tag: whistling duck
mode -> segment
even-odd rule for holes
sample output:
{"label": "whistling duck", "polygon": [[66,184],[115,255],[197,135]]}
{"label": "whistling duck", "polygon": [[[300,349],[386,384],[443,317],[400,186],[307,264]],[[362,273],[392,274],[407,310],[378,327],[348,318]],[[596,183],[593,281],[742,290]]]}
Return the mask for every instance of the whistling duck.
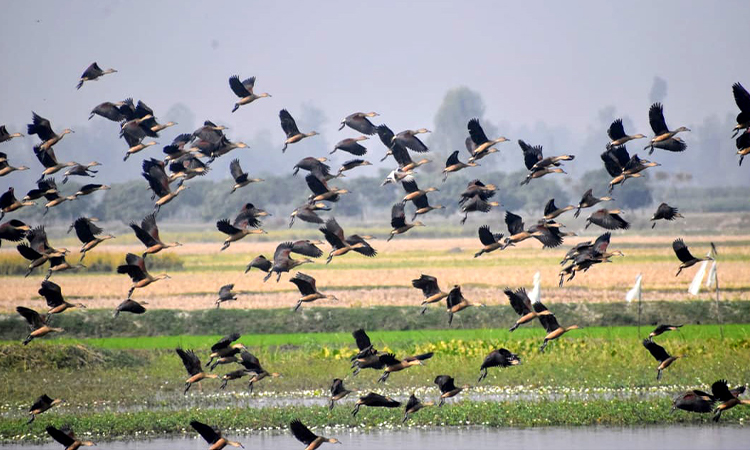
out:
{"label": "whistling duck", "polygon": [[21,133],[9,133],[5,125],[0,125],[0,143],[9,141],[14,138],[23,137],[25,136]]}
{"label": "whistling duck", "polygon": [[411,176],[402,179],[402,186],[407,193],[408,194],[403,197],[402,201],[407,202],[426,195],[427,193],[439,191],[439,189],[435,187],[430,187],[426,189],[419,189],[416,180]]}
{"label": "whistling duck", "polygon": [[76,438],[73,432],[66,427],[62,429],[58,429],[52,426],[47,426],[46,431],[54,440],[64,446],[65,450],[76,450],[83,446],[97,446],[93,441],[82,441]]}
{"label": "whistling duck", "polygon": [[3,240],[14,242],[18,242],[25,238],[28,232],[32,229],[22,221],[15,219],[10,220],[10,221],[0,224],[0,246]]}
{"label": "whistling duck", "polygon": [[210,445],[209,450],[220,450],[224,448],[228,445],[231,446],[244,448],[244,445],[238,442],[230,441],[222,436],[221,433],[210,426],[194,420],[189,423],[193,429],[200,434],[203,439]]}
{"label": "whistling duck", "polygon": [[471,161],[467,163],[460,162],[458,158],[459,151],[454,151],[448,158],[446,161],[445,167],[443,171],[443,182],[446,181],[449,174],[459,171],[465,168],[479,166],[479,164],[475,162]]}
{"label": "whistling duck", "polygon": [[434,380],[434,382],[438,387],[441,393],[439,402],[437,407],[442,407],[445,402],[445,399],[453,397],[457,395],[464,390],[469,388],[469,385],[465,385],[461,387],[456,387],[454,383],[454,378],[447,375],[438,375]]}
{"label": "whistling duck", "polygon": [[221,339],[211,346],[211,352],[209,360],[206,364],[207,368],[215,359],[219,359],[230,355],[235,354],[241,350],[246,349],[245,345],[240,343],[232,344],[233,342],[238,340],[241,336],[239,333],[233,333],[221,338]]}
{"label": "whistling duck", "polygon": [[352,159],[342,164],[337,173],[336,177],[341,177],[345,176],[343,173],[354,169],[359,167],[369,166],[373,164],[368,161],[360,159]]}
{"label": "whistling duck", "polygon": [[36,416],[44,412],[61,403],[66,401],[60,398],[54,399],[51,398],[45,394],[36,399],[29,409],[30,418],[26,424],[31,424],[35,420]]}
{"label": "whistling duck", "polygon": [[580,214],[581,209],[591,207],[601,202],[614,200],[613,198],[608,196],[600,197],[593,197],[593,189],[588,189],[584,194],[579,203],[576,211],[574,215],[577,218]]}
{"label": "whistling duck", "polygon": [[379,355],[380,362],[385,365],[384,372],[378,380],[378,382],[385,382],[391,373],[400,371],[416,365],[424,365],[423,361],[430,358],[434,355],[433,351],[428,353],[407,357],[401,360],[397,359],[393,353],[383,354]]}
{"label": "whistling duck", "polygon": [[478,306],[482,307],[486,305],[470,302],[463,297],[460,286],[454,285],[453,289],[449,293],[446,299],[447,310],[449,319],[448,324],[451,326],[454,315],[455,314],[471,306]]}
{"label": "whistling duck", "polygon": [[287,139],[285,140],[282,152],[285,152],[288,145],[291,144],[296,143],[305,138],[315,136],[319,134],[318,132],[314,131],[307,133],[301,133],[298,128],[294,119],[288,111],[284,109],[282,109],[279,114],[282,129],[286,135]]}
{"label": "whistling duck", "polygon": [[[573,325],[568,327],[561,327],[553,314],[548,312],[548,310],[545,305],[540,302],[533,303],[534,310],[537,314],[538,319],[547,332],[543,343],[540,347],[540,351],[543,353],[549,342],[557,339],[568,331],[569,331],[581,328],[577,325]],[[546,310],[548,313],[544,314]]]}
{"label": "whistling duck", "polygon": [[331,385],[330,390],[331,395],[330,398],[329,410],[332,410],[335,402],[342,399],[354,391],[348,390],[344,387],[343,380],[338,378],[334,378]]}
{"label": "whistling duck", "polygon": [[36,204],[32,201],[20,201],[14,196],[14,187],[9,187],[7,191],[0,196],[0,220],[4,217],[6,213],[14,211],[21,208],[25,206],[33,206]]}
{"label": "whistling duck", "polygon": [[356,131],[357,131],[366,135],[372,135],[377,132],[377,128],[368,118],[376,117],[380,115],[375,112],[364,113],[362,112],[358,112],[349,115],[340,122],[341,125],[338,130],[342,130],[344,126],[348,126]]}
{"label": "whistling duck", "polygon": [[294,277],[289,280],[292,283],[296,285],[302,297],[300,297],[292,311],[296,311],[299,309],[303,302],[310,302],[322,299],[330,299],[336,301],[338,301],[337,297],[333,295],[323,294],[318,291],[316,287],[316,280],[312,277],[301,272],[297,272]]}
{"label": "whistling duck", "polygon": [[228,236],[224,241],[221,251],[229,247],[232,242],[238,241],[251,234],[262,234],[267,233],[262,229],[257,229],[262,223],[256,218],[270,215],[265,211],[256,207],[251,203],[246,203],[243,207],[232,224],[226,219],[219,220],[216,224],[218,230]]}
{"label": "whistling duck", "polygon": [[437,280],[435,277],[428,275],[422,274],[420,278],[412,280],[412,286],[421,290],[425,298],[421,305],[424,306],[421,313],[422,315],[426,311],[428,303],[429,304],[438,302],[449,296],[449,294],[440,290]]}
{"label": "whistling duck", "polygon": [[233,159],[230,164],[230,174],[234,180],[234,184],[232,190],[230,194],[235,192],[236,190],[255,182],[262,182],[265,180],[258,178],[249,178],[248,173],[243,171],[241,167],[238,159]]}
{"label": "whistling duck", "polygon": [[307,263],[314,263],[314,261],[310,259],[295,260],[290,257],[290,253],[297,253],[305,256],[318,257],[320,250],[314,253],[310,253],[306,247],[299,248],[295,248],[292,242],[283,242],[278,245],[274,253],[273,264],[270,270],[264,279],[264,283],[266,281],[275,273],[277,274],[277,282],[279,281],[282,273],[288,272],[298,266]]}
{"label": "whistling duck", "polygon": [[158,212],[162,206],[170,202],[182,191],[188,188],[182,181],[174,191],[169,187],[169,179],[164,169],[164,163],[153,158],[149,160],[144,160],[142,165],[143,171],[142,175],[148,182],[151,189],[158,198],[155,203],[155,212]]}
{"label": "whistling duck", "polygon": [[355,404],[355,406],[352,412],[352,416],[356,416],[361,406],[395,408],[400,407],[401,403],[390,398],[376,393],[371,392],[366,395],[359,398]]}
{"label": "whistling duck", "polygon": [[350,191],[346,189],[341,189],[334,187],[329,187],[327,183],[324,179],[320,178],[313,173],[309,173],[305,178],[306,183],[312,192],[312,193],[307,200],[311,203],[322,201],[337,202],[342,194],[350,193]]}
{"label": "whistling duck", "polygon": [[507,367],[521,364],[520,357],[504,348],[500,348],[492,351],[485,358],[480,368],[480,375],[477,382],[480,382],[487,377],[487,369],[491,367]]}
{"label": "whistling duck", "polygon": [[366,136],[360,136],[355,138],[350,138],[344,139],[338,142],[330,153],[331,155],[338,150],[344,151],[356,156],[362,156],[367,153],[367,149],[358,142],[370,139]]}
{"label": "whistling duck", "polygon": [[750,128],[750,93],[739,83],[732,84],[733,95],[736,103],[740,111],[736,118],[737,125],[733,129],[733,133],[732,137],[735,137],[741,130]]}
{"label": "whistling duck", "polygon": [[72,176],[95,177],[91,174],[99,173],[96,171],[91,169],[91,167],[101,166],[101,162],[93,161],[85,165],[79,164],[77,163],[65,172],[64,173],[63,184],[66,184],[68,180],[68,177]]}
{"label": "whistling duck", "polygon": [[53,282],[49,281],[43,281],[39,290],[38,293],[45,298],[47,304],[50,309],[46,312],[49,317],[53,314],[61,313],[70,308],[86,308],[86,305],[79,303],[68,303],[63,297],[60,286]]}
{"label": "whistling duck", "polygon": [[380,370],[384,368],[385,364],[380,362],[378,351],[373,346],[369,337],[364,330],[360,328],[351,333],[354,338],[359,352],[351,358],[352,363],[351,367],[355,369],[352,375],[356,376],[362,368],[371,368],[376,370]]}
{"label": "whistling duck", "polygon": [[551,312],[546,309],[538,313],[533,309],[531,300],[527,294],[525,288],[522,287],[514,291],[509,288],[507,288],[503,291],[508,298],[513,309],[520,317],[509,330],[511,332],[518,328],[521,325],[529,322],[543,315],[551,315]]}
{"label": "whistling duck", "polygon": [[414,414],[421,409],[428,406],[434,406],[434,402],[431,401],[425,402],[420,401],[412,392],[405,406],[405,410],[403,420],[402,418],[402,423],[405,423],[408,419],[410,414]]}
{"label": "whistling duck", "polygon": [[233,301],[237,301],[236,293],[232,291],[234,284],[228,284],[221,287],[218,294],[219,296],[215,303],[217,310],[222,302]]}
{"label": "whistling duck", "polygon": [[505,220],[510,236],[505,238],[503,248],[513,245],[517,243],[533,237],[543,235],[541,230],[533,231],[525,230],[523,219],[519,216],[509,211],[506,211]]}
{"label": "whistling duck", "polygon": [[127,298],[130,298],[133,292],[137,288],[143,288],[159,280],[172,278],[168,274],[164,273],[154,276],[148,273],[145,266],[145,261],[142,257],[129,253],[126,256],[126,264],[117,267],[117,273],[126,274],[131,278],[132,284],[128,292]]}
{"label": "whistling duck", "polygon": [[418,134],[431,133],[431,131],[425,128],[421,128],[417,130],[405,130],[395,135],[392,139],[393,143],[399,144],[404,147],[420,153],[426,152],[429,150],[425,144],[417,137]]}
{"label": "whistling duck", "polygon": [[234,94],[241,99],[233,106],[232,113],[236,111],[240,106],[248,104],[260,98],[272,97],[267,93],[255,94],[253,91],[256,77],[251,77],[240,82],[239,76],[235,75],[229,78],[229,85]]}
{"label": "whistling duck", "polygon": [[703,258],[697,258],[692,255],[689,250],[687,246],[681,238],[679,238],[674,241],[672,246],[675,253],[677,257],[681,262],[678,271],[675,276],[679,276],[679,275],[683,269],[688,268],[702,261],[710,260],[714,260],[712,256],[707,256]]}
{"label": "whistling duck", "polygon": [[76,88],[80,89],[86,81],[92,81],[96,80],[105,75],[115,73],[118,71],[112,68],[102,70],[95,61],[92,64],[88,66],[82,74]]}
{"label": "whistling duck", "polygon": [[7,161],[7,154],[0,152],[0,177],[5,176],[15,171],[22,171],[29,170],[29,167],[25,166],[21,166],[15,167],[9,165]]}
{"label": "whistling duck", "polygon": [[273,265],[273,262],[269,260],[263,255],[259,255],[252,260],[246,267],[245,273],[249,272],[253,268],[257,268],[264,272],[269,273]]}
{"label": "whistling duck", "polygon": [[662,376],[662,371],[671,365],[675,361],[683,356],[670,356],[665,349],[661,346],[649,339],[643,339],[643,345],[660,364],[657,366],[657,375],[656,379],[660,380]]}
{"label": "whistling duck", "polygon": [[169,243],[169,244],[162,242],[159,235],[159,230],[156,221],[156,215],[153,213],[144,217],[139,227],[137,223],[133,222],[129,225],[134,232],[139,241],[141,241],[146,248],[142,255],[143,258],[151,254],[155,254],[167,248],[182,246],[182,244],[178,242]]}
{"label": "whistling duck", "polygon": [[50,327],[48,324],[50,318],[50,314],[41,315],[37,312],[31,309],[19,306],[15,309],[27,322],[29,326],[30,332],[23,342],[25,346],[35,338],[42,337],[52,332],[62,332],[65,330],[61,328]]}
{"label": "whistling duck", "polygon": [[657,326],[653,331],[649,333],[648,339],[653,341],[653,338],[662,334],[668,331],[676,331],[684,325],[675,325],[663,324]]}
{"label": "whistling duck", "polygon": [[646,138],[646,136],[642,134],[628,135],[625,133],[622,119],[618,118],[612,122],[607,132],[607,133],[611,141],[607,144],[607,148],[620,146],[632,140]]}
{"label": "whistling duck", "polygon": [[109,234],[96,237],[103,232],[103,229],[99,227],[89,218],[83,217],[78,217],[70,228],[76,229],[75,230],[76,235],[83,245],[80,250],[81,255],[79,262],[85,258],[87,252],[91,250],[102,242],[109,239],[113,239],[116,237],[110,234]]}
{"label": "whistling duck", "polygon": [[290,422],[290,429],[294,437],[299,441],[306,445],[305,450],[314,450],[320,447],[323,443],[342,444],[337,438],[329,438],[317,435],[308,428],[298,419],[295,419]]}
{"label": "whistling duck", "polygon": [[489,253],[498,249],[503,249],[504,247],[502,239],[505,234],[501,233],[493,234],[488,225],[484,225],[478,228],[478,234],[480,242],[483,244],[483,248],[473,256],[476,258],[482,255],[482,254]]}
{"label": "whistling duck", "polygon": [[58,135],[52,130],[50,121],[40,116],[34,112],[32,112],[32,124],[27,124],[27,134],[32,135],[36,134],[41,139],[42,143],[38,146],[41,151],[45,151],[49,149],[63,138],[65,134],[73,133],[73,130],[66,128]]}
{"label": "whistling duck", "polygon": [[134,314],[143,314],[146,310],[143,305],[147,305],[149,303],[145,301],[136,301],[128,298],[122,302],[117,306],[113,315],[113,318],[117,318],[121,312],[126,312]]}
{"label": "whistling duck", "polygon": [[289,227],[291,228],[296,218],[298,218],[304,222],[321,224],[325,221],[314,212],[320,210],[325,211],[329,211],[332,209],[324,203],[318,202],[316,203],[307,203],[295,209],[290,215],[290,220]]}
{"label": "whistling duck", "polygon": [[524,163],[529,172],[525,180],[521,182],[521,185],[528,184],[532,179],[539,178],[550,173],[567,173],[561,168],[559,168],[561,161],[567,161],[575,159],[574,155],[563,155],[544,158],[542,145],[532,146],[521,140],[517,140],[524,157]]}
{"label": "whistling duck", "polygon": [[444,205],[430,205],[427,195],[422,195],[413,199],[412,202],[416,208],[411,220],[414,221],[418,215],[422,215],[434,210],[441,209],[445,209]]}
{"label": "whistling duck", "polygon": [[254,383],[259,381],[269,376],[274,378],[282,376],[278,373],[270,373],[262,367],[257,357],[256,357],[244,349],[240,354],[241,359],[240,364],[244,366],[247,371],[252,373],[252,377],[249,381],[248,388],[252,394],[254,387]]}
{"label": "whistling duck", "polygon": [[678,211],[678,209],[670,206],[666,203],[661,203],[658,207],[656,211],[649,220],[654,222],[652,225],[652,230],[656,224],[655,220],[663,220],[672,221],[678,218],[685,218]]}
{"label": "whistling duck", "polygon": [[389,238],[386,240],[389,241],[396,235],[405,233],[414,227],[425,226],[424,222],[418,221],[410,223],[406,223],[404,210],[405,206],[405,202],[401,202],[394,205],[391,212],[391,225],[393,229],[390,233]]}
{"label": "whistling duck", "polygon": [[365,240],[365,237],[357,235],[345,236],[344,231],[333,217],[327,220],[324,227],[318,229],[323,233],[326,240],[332,247],[327,259],[326,264],[330,263],[333,257],[344,255],[350,251],[354,251],[368,257],[373,257],[377,255],[377,251]]}
{"label": "whistling duck", "polygon": [[630,229],[630,223],[626,221],[619,215],[622,211],[620,210],[616,210],[600,209],[590,215],[586,220],[585,230],[592,224],[594,224],[609,230],[626,229]]}
{"label": "whistling duck", "polygon": [[691,130],[689,128],[682,126],[672,131],[670,131],[666,124],[663,113],[663,107],[661,103],[653,103],[649,110],[649,121],[655,136],[650,141],[649,145],[645,146],[644,149],[650,149],[649,154],[653,153],[656,144],[664,143],[666,141],[672,140],[678,133]]}
{"label": "whistling duck", "polygon": [[468,161],[470,162],[474,162],[490,154],[499,151],[491,147],[496,144],[509,141],[507,138],[503,137],[491,140],[487,137],[483,129],[480,124],[478,119],[475,118],[470,120],[467,125],[469,136],[466,141],[467,149],[472,154]]}
{"label": "whistling duck", "polygon": [[[738,405],[750,405],[750,400],[740,399],[738,398],[739,392],[736,394],[728,389],[726,380],[720,380],[712,383],[712,392],[714,397],[720,404],[715,408],[714,412],[713,421],[718,422],[723,411],[730,409]],[[742,392],[744,392],[744,387],[742,387]]]}
{"label": "whistling duck", "polygon": [[174,350],[179,355],[186,370],[190,376],[185,382],[184,394],[186,394],[192,385],[193,384],[201,381],[207,378],[211,378],[218,379],[218,374],[208,374],[204,372],[203,367],[199,359],[191,349],[186,351],[179,347]]}

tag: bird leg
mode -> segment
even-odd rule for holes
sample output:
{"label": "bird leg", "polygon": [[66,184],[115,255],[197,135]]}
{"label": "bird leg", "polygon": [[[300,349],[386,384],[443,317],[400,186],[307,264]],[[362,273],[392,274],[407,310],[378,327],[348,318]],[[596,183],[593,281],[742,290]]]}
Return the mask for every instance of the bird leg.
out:
{"label": "bird leg", "polygon": [[186,382],[185,385],[184,394],[188,394],[187,393],[190,388],[192,384],[193,383]]}
{"label": "bird leg", "polygon": [[468,217],[468,212],[467,212],[464,217],[460,222],[461,225],[463,225],[466,221]]}
{"label": "bird leg", "polygon": [[408,419],[408,413],[405,412],[402,422],[402,424],[405,423]]}
{"label": "bird leg", "polygon": [[271,272],[270,270],[264,278],[263,281],[265,282],[272,276],[273,272],[273,270],[271,270]]}
{"label": "bird leg", "polygon": [[334,407],[334,402],[333,397],[330,401],[329,407],[329,411],[332,411]]}
{"label": "bird leg", "polygon": [[442,407],[445,402],[445,398],[443,397],[441,397],[439,403],[438,402],[438,407]]}
{"label": "bird leg", "polygon": [[253,393],[254,389],[254,380],[252,379],[249,381],[248,388],[251,394]]}
{"label": "bird leg", "polygon": [[135,287],[136,286],[131,286],[131,287],[128,292],[127,298],[131,298],[133,291],[134,293]]}
{"label": "bird leg", "polygon": [[282,272],[277,272],[277,284],[280,281],[281,273]]}
{"label": "bird leg", "polygon": [[482,380],[486,378],[487,374],[487,368],[481,368],[480,371],[480,375],[478,379],[477,383],[481,382]]}
{"label": "bird leg", "polygon": [[543,343],[540,347],[540,352],[543,353],[545,352],[545,349],[548,344],[548,340],[546,338]]}
{"label": "bird leg", "polygon": [[683,268],[681,265],[680,267],[675,276],[675,277],[679,276]]}
{"label": "bird leg", "polygon": [[293,312],[295,312],[301,307],[302,303],[302,302],[303,301],[299,300],[296,305],[293,309]]}
{"label": "bird leg", "polygon": [[36,414],[30,413],[31,415],[30,419],[28,420],[27,425],[32,423],[33,422],[34,422],[36,416],[34,415]]}
{"label": "bird leg", "polygon": [[453,317],[454,316],[453,312],[449,312],[449,322],[448,320],[449,327],[452,323]]}
{"label": "bird leg", "polygon": [[220,389],[223,390],[226,388],[228,381],[226,378],[224,381],[223,379],[221,386],[220,384]]}
{"label": "bird leg", "polygon": [[656,379],[659,380],[661,379],[662,375],[662,369],[657,369],[657,375]]}
{"label": "bird leg", "polygon": [[384,371],[384,372],[378,380],[378,382],[385,382],[389,376],[390,374],[390,372]]}
{"label": "bird leg", "polygon": [[353,417],[356,417],[357,413],[358,413],[360,408],[360,404],[356,404],[354,408],[351,413]]}

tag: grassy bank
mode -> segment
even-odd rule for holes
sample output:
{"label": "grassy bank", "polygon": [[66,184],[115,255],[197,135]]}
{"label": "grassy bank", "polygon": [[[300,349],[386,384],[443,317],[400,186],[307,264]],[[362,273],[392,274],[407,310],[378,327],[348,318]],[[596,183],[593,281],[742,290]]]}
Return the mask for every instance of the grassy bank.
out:
{"label": "grassy bank", "polygon": [[[58,426],[69,424],[76,430],[86,430],[92,434],[90,438],[99,440],[152,438],[179,434],[192,433],[187,424],[195,419],[208,423],[220,424],[225,436],[243,435],[258,431],[277,430],[286,432],[290,420],[298,418],[311,427],[356,428],[384,428],[389,429],[414,426],[468,426],[515,427],[606,425],[615,426],[639,426],[653,424],[710,424],[710,415],[689,414],[681,411],[671,414],[671,402],[668,398],[655,401],[585,401],[563,400],[552,402],[482,402],[462,401],[439,408],[427,408],[413,415],[405,425],[401,424],[403,408],[389,410],[363,408],[356,418],[350,415],[351,405],[342,405],[329,412],[327,407],[308,407],[192,409],[164,413],[148,411],[118,414],[111,413],[72,415],[50,413],[29,426],[19,419],[0,421],[0,440],[31,441],[46,439],[45,426],[51,424]],[[722,416],[722,424],[744,424],[750,417],[750,408],[736,408]],[[335,429],[327,433],[335,437]]]}
{"label": "grassy bank", "polygon": [[[190,311],[168,310],[151,310],[140,316],[124,314],[114,321],[111,311],[91,309],[67,312],[54,318],[54,326],[65,328],[65,333],[53,336],[44,340],[97,337],[123,337],[191,335],[213,335],[237,330],[241,332],[251,331],[256,334],[311,333],[349,333],[360,326],[368,330],[438,330],[449,329],[446,313],[442,307],[431,307],[424,315],[420,315],[420,307],[383,307],[366,308],[305,308],[294,314],[288,309],[211,309]],[[615,303],[571,304],[554,304],[554,313],[567,324],[575,323],[583,327],[598,326],[632,326],[638,322],[637,304]],[[642,322],[645,329],[656,323],[705,324],[716,323],[716,303],[704,301],[663,302],[643,302]],[[489,306],[482,308],[470,308],[458,314],[454,320],[453,329],[469,328],[474,329],[510,327],[518,318],[509,306]],[[0,314],[0,340],[11,341],[22,340],[27,334],[27,325],[18,314]],[[745,320],[750,314],[750,301],[725,301],[720,303],[722,321],[726,323]]]}

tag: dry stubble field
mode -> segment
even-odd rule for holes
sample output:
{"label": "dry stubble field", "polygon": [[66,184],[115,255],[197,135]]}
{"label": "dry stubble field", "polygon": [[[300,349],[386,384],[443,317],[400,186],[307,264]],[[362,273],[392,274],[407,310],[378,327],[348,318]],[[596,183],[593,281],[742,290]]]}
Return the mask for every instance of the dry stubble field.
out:
{"label": "dry stubble field", "polygon": [[[690,268],[675,278],[678,262],[671,249],[672,238],[667,236],[639,236],[614,234],[610,249],[621,249],[627,256],[614,258],[613,263],[595,266],[587,273],[580,274],[563,288],[558,288],[559,261],[569,247],[590,237],[568,238],[563,248],[542,250],[536,241],[527,241],[509,249],[474,258],[480,242],[475,238],[418,239],[399,237],[389,242],[379,239],[372,242],[379,253],[373,260],[354,253],[336,258],[327,266],[323,257],[301,268],[314,276],[321,291],[334,293],[341,301],[320,301],[317,306],[363,307],[374,305],[418,305],[422,295],[410,286],[410,281],[424,272],[436,276],[445,291],[455,284],[461,284],[468,299],[490,304],[507,302],[500,289],[506,287],[531,286],[532,275],[539,270],[542,278],[543,298],[546,303],[621,301],[639,272],[644,276],[644,300],[688,300],[687,288],[697,268]],[[232,283],[241,294],[238,301],[225,304],[227,308],[275,308],[292,306],[298,296],[286,273],[278,284],[274,278],[264,283],[262,273],[256,270],[243,274],[246,263],[259,253],[272,257],[276,242],[254,242],[251,236],[220,253],[217,243],[193,243],[165,251],[178,255],[184,262],[184,270],[171,272],[172,278],[134,292],[134,299],[150,301],[150,308],[199,309],[211,308],[220,285]],[[719,247],[719,276],[725,299],[750,300],[750,236],[690,236],[686,241],[695,255],[704,255],[711,240]],[[80,299],[93,308],[113,308],[125,298],[130,282],[124,275],[83,272],[53,275],[52,280],[60,284],[68,300]],[[36,294],[43,274],[36,272],[27,278],[16,276],[3,277],[0,293],[0,312],[8,312],[21,303],[41,308],[41,298]],[[105,243],[94,251],[121,254],[142,251],[140,246]],[[2,253],[14,250],[3,248]],[[325,243],[321,248],[328,251]]]}

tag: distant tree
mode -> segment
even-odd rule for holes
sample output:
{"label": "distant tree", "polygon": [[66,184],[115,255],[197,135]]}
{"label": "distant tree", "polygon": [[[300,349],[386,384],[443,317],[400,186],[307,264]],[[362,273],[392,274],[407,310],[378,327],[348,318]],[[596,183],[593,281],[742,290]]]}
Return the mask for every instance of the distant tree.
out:
{"label": "distant tree", "polygon": [[[483,119],[485,110],[485,104],[480,94],[464,86],[448,90],[434,118],[434,129],[432,135],[428,138],[431,149],[446,155],[457,149],[463,152],[465,139],[468,135],[467,126],[468,121],[473,118]],[[489,123],[482,120],[482,127],[488,135],[495,134],[495,128]],[[462,154],[463,159],[468,157]]]}

